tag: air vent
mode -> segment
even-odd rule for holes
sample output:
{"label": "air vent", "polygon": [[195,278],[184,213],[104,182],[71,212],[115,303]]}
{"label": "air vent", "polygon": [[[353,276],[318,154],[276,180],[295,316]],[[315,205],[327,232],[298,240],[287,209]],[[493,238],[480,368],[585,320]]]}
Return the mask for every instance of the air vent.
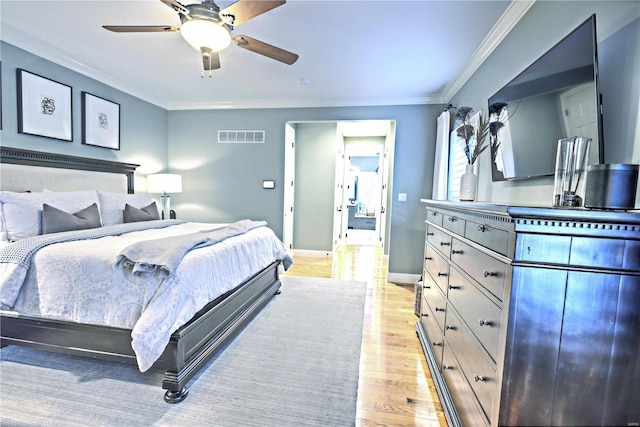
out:
{"label": "air vent", "polygon": [[218,130],[218,143],[265,143],[265,130]]}

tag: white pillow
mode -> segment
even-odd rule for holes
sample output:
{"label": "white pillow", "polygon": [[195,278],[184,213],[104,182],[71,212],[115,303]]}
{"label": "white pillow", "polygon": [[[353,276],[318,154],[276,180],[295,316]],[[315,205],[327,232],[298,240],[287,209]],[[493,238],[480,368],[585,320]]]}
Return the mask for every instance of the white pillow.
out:
{"label": "white pillow", "polygon": [[99,198],[102,223],[105,226],[110,225],[121,224],[124,222],[123,213],[126,203],[134,207],[140,209],[152,203],[153,199],[151,195],[147,193],[131,194],[110,192],[98,190],[97,193]]}
{"label": "white pillow", "polygon": [[13,241],[41,234],[42,205],[46,203],[56,208],[69,213],[73,213],[83,209],[94,203],[99,204],[98,194],[94,189],[85,191],[28,193],[18,193],[6,191],[0,191],[0,201],[3,210],[6,239]]}

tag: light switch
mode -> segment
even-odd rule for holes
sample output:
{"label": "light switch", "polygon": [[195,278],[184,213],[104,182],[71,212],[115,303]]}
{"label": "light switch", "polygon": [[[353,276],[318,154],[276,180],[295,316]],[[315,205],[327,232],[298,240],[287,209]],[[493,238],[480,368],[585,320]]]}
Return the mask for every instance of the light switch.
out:
{"label": "light switch", "polygon": [[263,180],[263,189],[274,189],[275,187],[275,181],[273,180]]}
{"label": "light switch", "polygon": [[407,199],[407,194],[405,193],[398,193],[398,201],[406,201]]}

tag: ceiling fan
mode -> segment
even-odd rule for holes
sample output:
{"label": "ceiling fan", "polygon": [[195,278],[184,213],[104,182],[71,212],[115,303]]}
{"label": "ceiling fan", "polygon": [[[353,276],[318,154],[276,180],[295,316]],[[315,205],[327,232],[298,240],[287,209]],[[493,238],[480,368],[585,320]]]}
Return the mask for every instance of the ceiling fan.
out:
{"label": "ceiling fan", "polygon": [[159,0],[177,12],[182,24],[180,27],[168,25],[136,26],[118,26],[106,25],[102,28],[118,33],[161,32],[180,32],[184,39],[197,50],[201,52],[204,70],[209,71],[220,68],[219,52],[229,46],[232,39],[235,45],[248,50],[290,65],[298,60],[298,55],[244,35],[237,35],[232,38],[231,33],[235,26],[284,4],[285,0],[268,1],[262,0],[255,1],[247,0],[239,0],[222,10],[217,6],[213,0],[203,0],[201,4],[190,4],[184,5],[175,0]]}

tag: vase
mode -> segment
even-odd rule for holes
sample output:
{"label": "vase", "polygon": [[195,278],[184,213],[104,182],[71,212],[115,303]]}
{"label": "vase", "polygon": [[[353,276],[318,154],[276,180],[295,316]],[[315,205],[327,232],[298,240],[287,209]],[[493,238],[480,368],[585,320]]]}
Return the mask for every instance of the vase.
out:
{"label": "vase", "polygon": [[459,199],[462,201],[476,201],[477,181],[477,176],[473,172],[473,165],[467,163],[465,172],[461,178],[459,193]]}

